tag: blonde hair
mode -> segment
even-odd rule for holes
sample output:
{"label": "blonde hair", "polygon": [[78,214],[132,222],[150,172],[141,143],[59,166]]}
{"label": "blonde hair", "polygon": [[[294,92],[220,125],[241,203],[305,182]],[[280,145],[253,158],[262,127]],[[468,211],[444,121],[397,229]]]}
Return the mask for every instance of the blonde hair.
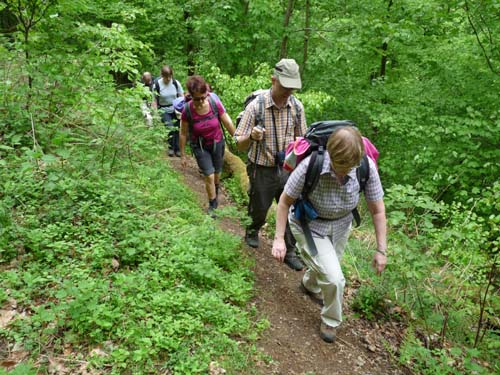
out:
{"label": "blonde hair", "polygon": [[365,151],[361,134],[357,128],[351,127],[342,127],[331,134],[327,143],[327,150],[329,154],[332,165],[337,172],[346,173],[351,169],[358,166],[360,164]]}

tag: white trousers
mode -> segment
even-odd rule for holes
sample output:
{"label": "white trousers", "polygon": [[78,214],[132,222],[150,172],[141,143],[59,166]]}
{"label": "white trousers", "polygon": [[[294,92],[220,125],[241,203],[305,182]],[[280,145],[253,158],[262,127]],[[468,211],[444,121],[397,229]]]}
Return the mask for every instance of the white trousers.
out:
{"label": "white trousers", "polygon": [[144,119],[145,122],[148,127],[152,127],[153,123],[153,119],[150,108],[149,107],[146,103],[143,102],[141,105],[141,109]]}
{"label": "white trousers", "polygon": [[[341,268],[340,263],[350,232],[350,227],[343,233],[337,233],[333,229],[334,221],[332,224],[331,235],[321,238],[317,237],[313,237],[318,252],[316,256],[311,256],[301,226],[293,222],[290,222],[291,230],[297,242],[297,247],[307,268],[302,281],[305,287],[312,292],[323,294],[323,307],[321,313],[321,320],[328,326],[336,327],[340,325],[342,321],[342,307],[345,279]],[[335,233],[335,238],[333,238],[333,233]]]}

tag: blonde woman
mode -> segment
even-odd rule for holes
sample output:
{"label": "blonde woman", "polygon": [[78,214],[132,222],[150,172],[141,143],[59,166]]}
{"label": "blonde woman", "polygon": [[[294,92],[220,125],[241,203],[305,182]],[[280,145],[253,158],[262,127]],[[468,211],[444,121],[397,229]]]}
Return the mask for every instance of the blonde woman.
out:
{"label": "blonde woman", "polygon": [[[309,249],[302,227],[290,209],[302,192],[310,156],[302,161],[291,174],[278,203],[275,235],[271,254],[282,263],[287,252],[284,239],[287,216],[290,226],[307,269],[302,279],[301,288],[315,302],[322,305],[320,331],[320,337],[327,342],[334,342],[337,329],[342,321],[342,303],[345,280],[340,263],[349,235],[353,218],[352,211],[358,204],[360,187],[356,175],[356,169],[360,164],[364,151],[362,136],[355,127],[343,127],[330,134],[318,185],[307,197],[318,213],[318,218],[309,222],[309,227],[312,233],[317,253]],[[374,224],[377,247],[372,263],[377,273],[381,273],[384,269],[387,261],[386,254],[386,219],[382,187],[375,163],[368,157],[370,171],[364,192],[368,208]]]}

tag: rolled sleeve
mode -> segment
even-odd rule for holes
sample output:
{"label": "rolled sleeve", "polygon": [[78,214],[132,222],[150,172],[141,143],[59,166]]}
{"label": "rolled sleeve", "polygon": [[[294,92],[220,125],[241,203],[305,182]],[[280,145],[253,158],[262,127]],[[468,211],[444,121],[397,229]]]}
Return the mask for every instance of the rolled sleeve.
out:
{"label": "rolled sleeve", "polygon": [[250,134],[255,122],[255,105],[258,100],[254,100],[245,110],[241,119],[234,133],[234,137],[244,136],[248,136]]}

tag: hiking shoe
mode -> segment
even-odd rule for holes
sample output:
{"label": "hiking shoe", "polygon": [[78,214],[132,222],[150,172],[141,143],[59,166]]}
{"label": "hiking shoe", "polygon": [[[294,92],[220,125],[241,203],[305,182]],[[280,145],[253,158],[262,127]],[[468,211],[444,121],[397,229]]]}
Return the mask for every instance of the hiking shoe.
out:
{"label": "hiking shoe", "polygon": [[181,157],[181,155],[180,151],[176,151],[175,154],[177,157]]}
{"label": "hiking shoe", "polygon": [[169,157],[173,157],[174,155],[174,151],[171,149],[168,150],[168,155]]}
{"label": "hiking shoe", "polygon": [[304,265],[300,258],[297,256],[295,252],[290,252],[285,255],[284,262],[286,264],[292,269],[297,271],[301,271],[304,267]]}
{"label": "hiking shoe", "polygon": [[323,306],[323,301],[322,294],[320,293],[313,292],[307,289],[303,283],[304,282],[301,282],[300,287],[301,291],[307,295],[308,295],[311,300],[315,303],[321,306]]}
{"label": "hiking shoe", "polygon": [[212,219],[216,219],[217,218],[216,209],[215,207],[209,206],[207,212],[207,213]]}
{"label": "hiking shoe", "polygon": [[258,248],[259,246],[259,239],[258,232],[256,231],[247,231],[245,235],[245,240],[248,246],[249,246],[253,248]]}
{"label": "hiking shoe", "polygon": [[321,321],[320,332],[320,336],[324,341],[328,343],[332,343],[335,341],[336,337],[336,327],[332,327],[322,322]]}

